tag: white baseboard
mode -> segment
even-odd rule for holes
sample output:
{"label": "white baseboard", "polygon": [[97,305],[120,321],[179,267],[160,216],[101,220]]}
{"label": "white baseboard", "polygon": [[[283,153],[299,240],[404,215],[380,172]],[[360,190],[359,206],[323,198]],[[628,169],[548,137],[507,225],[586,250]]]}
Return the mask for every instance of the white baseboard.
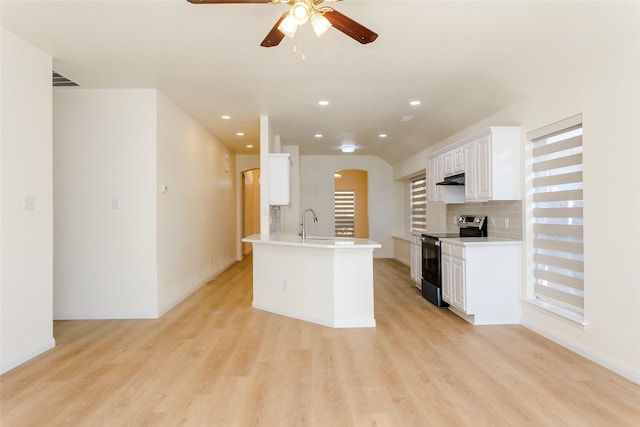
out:
{"label": "white baseboard", "polygon": [[78,313],[53,314],[53,320],[115,320],[138,319],[155,319],[159,317],[156,312],[110,312],[96,313],[92,312],[90,313],[76,312]]}
{"label": "white baseboard", "polygon": [[47,340],[39,345],[23,353],[9,361],[5,363],[3,362],[0,368],[0,375],[1,375],[13,369],[39,355],[55,347],[55,340],[52,336],[51,338]]}
{"label": "white baseboard", "polygon": [[397,257],[393,257],[393,259],[405,265],[410,267],[410,261]]}
{"label": "white baseboard", "polygon": [[622,364],[618,361],[597,352],[591,349],[557,334],[550,330],[542,327],[532,322],[522,321],[521,325],[527,328],[588,359],[639,385],[640,383],[640,372],[628,366]]}
{"label": "white baseboard", "polygon": [[173,296],[168,303],[165,304],[161,307],[159,307],[158,316],[156,317],[161,317],[172,309],[196,291],[207,283],[214,279],[231,266],[237,262],[234,260],[230,260],[230,261],[208,277],[201,281],[187,288],[179,294]]}

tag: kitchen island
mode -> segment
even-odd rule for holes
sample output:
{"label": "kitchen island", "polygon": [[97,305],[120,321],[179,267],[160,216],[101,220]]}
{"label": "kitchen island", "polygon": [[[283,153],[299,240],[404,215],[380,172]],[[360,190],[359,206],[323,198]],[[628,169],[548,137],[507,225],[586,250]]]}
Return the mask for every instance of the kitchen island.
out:
{"label": "kitchen island", "polygon": [[368,239],[350,238],[318,237],[309,236],[304,240],[296,235],[265,235],[255,234],[241,240],[253,244],[253,298],[252,307],[282,315],[336,328],[375,327],[373,283],[373,250],[382,246],[378,243]]}

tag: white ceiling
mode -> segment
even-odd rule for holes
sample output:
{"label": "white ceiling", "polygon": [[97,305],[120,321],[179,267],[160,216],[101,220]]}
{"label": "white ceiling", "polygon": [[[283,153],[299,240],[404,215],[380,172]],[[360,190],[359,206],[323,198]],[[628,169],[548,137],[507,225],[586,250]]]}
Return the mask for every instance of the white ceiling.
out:
{"label": "white ceiling", "polygon": [[[375,42],[363,46],[334,29],[317,39],[307,24],[297,38],[298,55],[292,53],[293,41],[286,37],[278,47],[266,48],[258,46],[287,6],[269,4],[192,5],[185,0],[37,1],[1,1],[0,18],[3,26],[52,56],[55,70],[86,88],[158,88],[205,126],[224,143],[239,153],[258,153],[245,148],[246,143],[259,147],[259,115],[268,115],[283,144],[299,144],[301,154],[338,154],[343,141],[350,140],[358,147],[356,154],[377,155],[393,165],[519,100],[544,86],[549,79],[567,78],[617,46],[638,38],[639,2],[494,1],[381,1],[347,0],[329,5],[380,34]],[[329,107],[318,107],[318,100],[330,100]],[[410,100],[421,100],[421,106],[410,107]],[[401,123],[402,116],[412,116],[413,120]],[[303,62],[299,55],[303,49],[307,60]],[[320,140],[313,137],[317,132],[325,135]],[[223,114],[231,115],[231,120],[221,120]]]}

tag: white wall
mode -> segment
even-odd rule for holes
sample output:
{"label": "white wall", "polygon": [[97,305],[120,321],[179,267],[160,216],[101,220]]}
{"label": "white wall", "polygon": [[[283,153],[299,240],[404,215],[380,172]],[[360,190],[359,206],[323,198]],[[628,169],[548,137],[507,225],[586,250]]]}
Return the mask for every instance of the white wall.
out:
{"label": "white wall", "polygon": [[369,239],[382,244],[382,248],[374,250],[374,256],[378,258],[393,258],[392,234],[403,234],[404,221],[403,216],[404,209],[403,205],[404,199],[402,182],[393,180],[393,171],[391,166],[377,157],[369,156],[364,156],[342,155],[344,156],[300,156],[300,207],[301,211],[308,208],[314,209],[318,217],[318,224],[313,224],[309,219],[307,230],[308,234],[330,236],[334,235],[334,172],[343,169],[360,169],[368,172],[369,197]]}
{"label": "white wall", "polygon": [[[29,45],[8,31],[1,29],[0,39],[1,89],[0,191],[0,374],[5,372],[55,345],[52,318],[53,243],[52,204],[52,138],[51,57]],[[24,203],[26,195],[33,196],[34,210],[24,210]]]}
{"label": "white wall", "polygon": [[[210,279],[225,269],[236,260],[236,165],[235,156],[203,127],[162,94],[158,92],[157,184],[158,202],[157,206],[158,276],[158,307],[161,315]],[[165,185],[169,190],[165,193],[161,192],[159,187]]]}
{"label": "white wall", "polygon": [[156,90],[93,90],[60,88],[54,91],[54,315],[57,319],[79,318],[150,318],[157,317],[156,237]]}
{"label": "white wall", "polygon": [[[588,324],[584,329],[537,310],[527,303],[522,302],[522,324],[635,381],[640,382],[640,240],[640,231],[629,228],[629,217],[640,210],[640,131],[639,127],[640,71],[640,47],[637,40],[587,67],[571,79],[553,82],[544,90],[459,133],[466,136],[487,126],[518,123],[525,133],[579,113],[583,114],[584,133],[583,140],[584,193],[585,317]],[[396,166],[395,176],[400,177],[410,173],[412,165],[420,164],[415,157]],[[528,220],[526,254],[529,266],[531,242],[530,222]],[[527,295],[533,282],[529,274],[523,284],[522,295]]]}

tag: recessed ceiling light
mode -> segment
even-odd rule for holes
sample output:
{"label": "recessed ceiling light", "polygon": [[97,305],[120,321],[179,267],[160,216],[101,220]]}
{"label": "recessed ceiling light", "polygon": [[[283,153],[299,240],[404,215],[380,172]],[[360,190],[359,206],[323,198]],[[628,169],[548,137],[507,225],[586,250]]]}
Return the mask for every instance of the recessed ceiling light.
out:
{"label": "recessed ceiling light", "polygon": [[254,146],[250,144],[245,146],[247,147],[245,148],[253,148]]}
{"label": "recessed ceiling light", "polygon": [[327,106],[329,105],[329,101],[323,100],[322,100],[317,103],[321,106]]}
{"label": "recessed ceiling light", "polygon": [[355,150],[355,146],[342,146],[341,149],[342,152],[345,153],[353,153]]}
{"label": "recessed ceiling light", "polygon": [[246,135],[242,132],[237,132],[236,135],[239,136],[243,136]]}
{"label": "recessed ceiling light", "polygon": [[384,133],[382,133],[378,135],[380,138],[386,138],[388,135]]}
{"label": "recessed ceiling light", "polygon": [[221,118],[225,120],[229,120],[231,117],[228,115],[222,115]]}
{"label": "recessed ceiling light", "polygon": [[405,115],[407,116],[402,116],[400,120],[402,122],[407,122],[412,120],[413,118],[413,116],[411,116]]}
{"label": "recessed ceiling light", "polygon": [[418,100],[412,100],[414,101],[410,101],[410,105],[413,106],[417,106],[421,104],[422,103]]}
{"label": "recessed ceiling light", "polygon": [[323,134],[317,133],[319,134],[315,134],[314,137],[317,138],[322,138],[323,136]]}

